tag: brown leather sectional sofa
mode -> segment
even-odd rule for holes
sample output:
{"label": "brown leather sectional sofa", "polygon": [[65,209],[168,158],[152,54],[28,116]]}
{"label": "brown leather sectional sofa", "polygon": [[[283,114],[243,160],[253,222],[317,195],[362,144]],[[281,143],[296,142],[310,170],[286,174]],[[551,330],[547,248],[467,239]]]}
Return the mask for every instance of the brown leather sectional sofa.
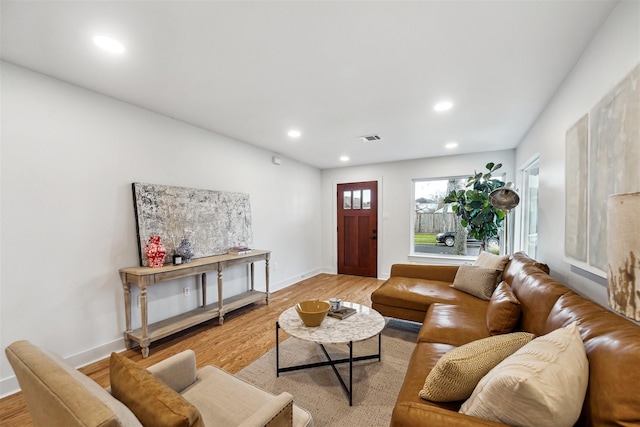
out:
{"label": "brown leather sectional sofa", "polygon": [[[575,293],[551,277],[547,266],[533,260],[523,253],[515,253],[506,266],[502,279],[510,285],[521,305],[521,315],[515,330],[527,331],[539,336],[577,321],[589,361],[589,383],[578,426],[640,426],[640,326]],[[391,426],[497,426],[501,424],[457,413],[463,402],[437,403],[421,399],[418,394],[423,387],[426,377],[439,359],[447,352],[466,343],[489,336],[486,319],[488,302],[451,288],[458,267],[399,264],[392,266],[391,277],[372,294],[373,308],[387,316],[423,323],[416,347],[411,357],[403,385],[394,408]]]}

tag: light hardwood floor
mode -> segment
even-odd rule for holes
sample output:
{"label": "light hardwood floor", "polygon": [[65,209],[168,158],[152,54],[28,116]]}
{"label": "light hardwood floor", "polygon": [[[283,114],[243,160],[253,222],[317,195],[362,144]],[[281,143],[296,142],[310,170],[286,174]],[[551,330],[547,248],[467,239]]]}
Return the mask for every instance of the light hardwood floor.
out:
{"label": "light hardwood floor", "polygon": [[[215,365],[235,374],[275,346],[275,323],[281,312],[301,300],[308,299],[328,299],[336,296],[345,301],[350,301],[371,306],[370,294],[383,282],[379,279],[342,275],[320,274],[273,293],[269,304],[257,303],[235,311],[226,315],[224,325],[219,326],[216,319],[205,323],[151,345],[149,357],[144,360],[137,348],[127,350],[121,353],[146,367],[186,349],[194,349],[198,366]],[[0,400],[0,426],[5,427],[33,425],[20,392]],[[105,388],[109,385],[109,363],[107,358],[79,369]],[[281,330],[281,340],[286,338],[286,334]]]}

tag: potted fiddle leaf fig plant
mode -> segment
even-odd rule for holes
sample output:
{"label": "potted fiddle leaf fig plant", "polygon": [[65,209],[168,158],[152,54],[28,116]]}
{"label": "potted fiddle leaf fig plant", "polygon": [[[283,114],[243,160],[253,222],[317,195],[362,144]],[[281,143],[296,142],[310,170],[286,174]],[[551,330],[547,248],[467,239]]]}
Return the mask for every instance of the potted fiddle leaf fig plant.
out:
{"label": "potted fiddle leaf fig plant", "polygon": [[504,182],[491,176],[495,171],[502,167],[501,163],[495,164],[491,162],[484,167],[489,171],[484,173],[474,171],[474,175],[468,178],[465,189],[453,190],[445,197],[444,202],[451,203],[453,212],[460,217],[460,223],[468,232],[469,237],[480,241],[484,251],[488,239],[497,237],[505,215],[504,211],[495,208],[490,204],[489,195],[493,190],[505,186]]}

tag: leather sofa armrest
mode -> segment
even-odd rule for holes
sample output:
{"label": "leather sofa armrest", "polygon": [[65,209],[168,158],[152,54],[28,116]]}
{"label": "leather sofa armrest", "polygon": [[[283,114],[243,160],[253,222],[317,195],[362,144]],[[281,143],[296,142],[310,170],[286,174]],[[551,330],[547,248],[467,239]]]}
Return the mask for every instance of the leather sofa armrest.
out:
{"label": "leather sofa armrest", "polygon": [[196,369],[196,360],[194,350],[186,350],[149,367],[148,370],[174,390],[179,393],[186,388],[195,382],[197,378]]}
{"label": "leather sofa armrest", "polygon": [[284,392],[276,396],[267,403],[254,412],[238,426],[240,427],[291,427],[293,420],[293,397],[288,393]]}
{"label": "leather sofa armrest", "polygon": [[447,409],[425,404],[420,404],[411,402],[405,403],[398,403],[394,409],[390,427],[412,426],[445,427],[465,427],[472,426],[507,427],[507,425],[471,416]]}
{"label": "leather sofa armrest", "polygon": [[393,264],[391,268],[390,277],[402,277],[441,281],[453,283],[456,274],[459,267],[451,265],[431,265],[409,264]]}

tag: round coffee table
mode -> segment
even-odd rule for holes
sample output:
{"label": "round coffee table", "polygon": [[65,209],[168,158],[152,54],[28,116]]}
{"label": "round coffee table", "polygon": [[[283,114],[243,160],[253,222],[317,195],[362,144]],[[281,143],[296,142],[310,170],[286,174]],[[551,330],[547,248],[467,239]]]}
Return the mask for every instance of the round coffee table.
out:
{"label": "round coffee table", "polygon": [[[353,362],[375,359],[381,360],[381,332],[384,328],[386,323],[382,315],[370,307],[350,302],[343,302],[342,306],[356,309],[356,313],[342,320],[327,316],[319,327],[307,327],[301,320],[293,306],[283,312],[276,323],[276,372],[278,377],[281,372],[286,372],[323,366],[331,366],[345,392],[348,397],[350,407],[352,403],[353,392],[352,377]],[[279,358],[279,341],[278,337],[280,327],[291,336],[318,344],[325,355],[328,361],[285,367],[280,367]],[[353,357],[353,343],[371,338],[378,334],[378,350],[377,354]],[[347,344],[349,348],[349,358],[332,360],[323,344]],[[342,363],[349,363],[349,383],[348,387],[335,366]]]}

